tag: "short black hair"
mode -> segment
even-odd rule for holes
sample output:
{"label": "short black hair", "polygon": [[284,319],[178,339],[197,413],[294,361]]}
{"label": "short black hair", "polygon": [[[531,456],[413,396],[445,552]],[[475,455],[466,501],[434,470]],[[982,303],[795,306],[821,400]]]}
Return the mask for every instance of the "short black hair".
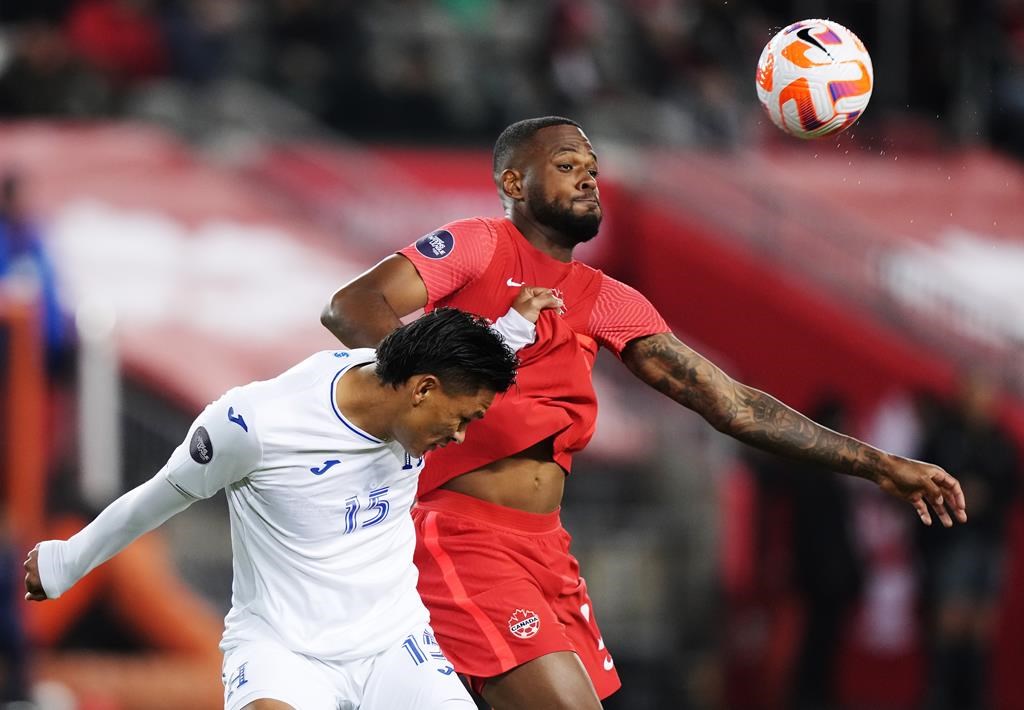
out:
{"label": "short black hair", "polygon": [[531,140],[538,131],[549,126],[564,125],[571,125],[583,130],[579,123],[568,118],[557,116],[546,116],[522,120],[512,124],[505,128],[499,136],[494,146],[492,170],[495,182],[499,183],[501,174],[508,168],[513,158],[522,146]]}
{"label": "short black hair", "polygon": [[518,362],[515,354],[485,319],[454,308],[438,308],[397,329],[384,338],[377,348],[377,376],[382,383],[397,387],[416,374],[431,374],[437,376],[446,390],[458,394],[474,393],[483,388],[498,393],[507,391],[515,381]]}

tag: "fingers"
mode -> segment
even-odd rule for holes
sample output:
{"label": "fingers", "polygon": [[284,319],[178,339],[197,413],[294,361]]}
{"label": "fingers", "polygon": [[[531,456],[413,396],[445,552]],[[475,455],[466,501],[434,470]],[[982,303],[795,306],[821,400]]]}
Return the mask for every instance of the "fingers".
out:
{"label": "fingers", "polygon": [[[948,528],[952,526],[952,520],[945,506],[945,502],[943,496],[942,491],[932,478],[926,477],[923,482],[924,494],[919,496],[918,501],[923,505],[926,501],[943,526]],[[930,524],[931,515],[926,522],[922,516],[922,520],[926,525]]]}
{"label": "fingers", "polygon": [[564,313],[564,303],[557,290],[542,287],[528,286],[523,286],[511,306],[530,320],[534,320],[544,309],[554,309],[560,314]]}
{"label": "fingers", "polygon": [[924,525],[932,525],[933,514],[946,528],[952,527],[954,519],[960,523],[967,523],[966,500],[958,480],[938,466],[916,461],[904,461],[902,465],[898,465],[879,485],[887,492],[911,503]]}
{"label": "fingers", "polygon": [[946,528],[952,527],[953,522],[944,504],[943,498],[940,493],[929,500],[932,508],[942,524]]}
{"label": "fingers", "polygon": [[918,495],[911,499],[911,502],[915,510],[919,516],[923,524],[929,526],[932,524],[932,520],[928,506],[925,502],[923,496]]}
{"label": "fingers", "polygon": [[38,570],[38,545],[29,552],[23,566],[26,572],[24,579],[26,591],[24,598],[28,601],[43,601],[48,598],[42,586]]}
{"label": "fingers", "polygon": [[967,523],[966,501],[960,485],[959,481],[947,473],[943,473],[936,483],[944,490],[947,504],[951,506],[952,511],[958,522],[963,523]]}
{"label": "fingers", "polygon": [[[939,469],[925,484],[926,494],[919,502],[923,503],[925,498],[944,527],[948,528],[953,526],[953,515],[959,523],[965,523],[967,519],[965,498],[959,483],[953,476]],[[923,517],[922,521],[929,524]]]}
{"label": "fingers", "polygon": [[564,305],[563,301],[556,291],[552,289],[537,287],[524,287],[524,292],[528,293],[528,298],[541,308],[545,308],[556,307],[560,308]]}

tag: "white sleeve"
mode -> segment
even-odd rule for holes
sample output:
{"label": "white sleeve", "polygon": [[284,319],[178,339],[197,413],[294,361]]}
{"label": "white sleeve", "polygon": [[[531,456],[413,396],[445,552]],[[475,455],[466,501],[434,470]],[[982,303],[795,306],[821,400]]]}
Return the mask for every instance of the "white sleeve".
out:
{"label": "white sleeve", "polygon": [[115,500],[91,523],[67,541],[50,540],[39,544],[38,563],[41,584],[48,598],[56,599],[93,569],[118,553],[137,538],[154,529],[198,499],[210,497],[220,489],[245,477],[258,463],[261,451],[255,432],[251,430],[249,410],[238,390],[233,390],[219,400],[209,405],[193,424],[184,442],[175,449],[167,463],[153,478]]}
{"label": "white sleeve", "polygon": [[536,326],[511,306],[506,314],[493,323],[492,329],[502,336],[508,346],[515,352],[533,343],[536,335]]}
{"label": "white sleeve", "polygon": [[184,495],[194,499],[210,497],[223,488],[239,481],[256,469],[262,456],[262,449],[256,429],[255,415],[241,389],[237,387],[206,407],[190,428],[188,436],[174,451],[162,471],[167,480]]}
{"label": "white sleeve", "polygon": [[93,569],[119,552],[141,535],[157,527],[177,513],[187,508],[195,500],[185,497],[169,484],[162,475],[158,474],[153,478],[123,495],[112,503],[91,523],[67,541],[51,540],[40,543],[38,547],[38,566],[41,584],[48,598],[55,599],[59,597]]}

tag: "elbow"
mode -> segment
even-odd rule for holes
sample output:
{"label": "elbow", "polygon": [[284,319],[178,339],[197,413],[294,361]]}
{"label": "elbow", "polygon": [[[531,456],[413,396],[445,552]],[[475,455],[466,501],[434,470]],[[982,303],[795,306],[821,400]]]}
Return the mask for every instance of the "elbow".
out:
{"label": "elbow", "polygon": [[334,307],[333,299],[325,305],[320,314],[320,321],[323,326],[333,333],[340,323],[340,319],[338,314]]}
{"label": "elbow", "polygon": [[339,340],[344,344],[346,341],[346,336],[349,335],[348,330],[339,299],[336,297],[325,305],[320,314],[320,323]]}

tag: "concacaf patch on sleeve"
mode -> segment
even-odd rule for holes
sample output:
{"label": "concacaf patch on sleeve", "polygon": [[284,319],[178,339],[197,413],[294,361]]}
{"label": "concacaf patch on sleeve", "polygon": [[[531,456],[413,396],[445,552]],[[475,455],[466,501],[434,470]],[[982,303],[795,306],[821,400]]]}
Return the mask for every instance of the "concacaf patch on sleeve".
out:
{"label": "concacaf patch on sleeve", "polygon": [[207,431],[204,426],[199,426],[195,431],[190,441],[189,449],[191,457],[198,463],[203,464],[207,464],[213,459],[213,444]]}
{"label": "concacaf patch on sleeve", "polygon": [[455,243],[454,237],[448,230],[437,230],[422,237],[415,242],[415,247],[417,251],[427,258],[438,260],[447,257],[454,251]]}

